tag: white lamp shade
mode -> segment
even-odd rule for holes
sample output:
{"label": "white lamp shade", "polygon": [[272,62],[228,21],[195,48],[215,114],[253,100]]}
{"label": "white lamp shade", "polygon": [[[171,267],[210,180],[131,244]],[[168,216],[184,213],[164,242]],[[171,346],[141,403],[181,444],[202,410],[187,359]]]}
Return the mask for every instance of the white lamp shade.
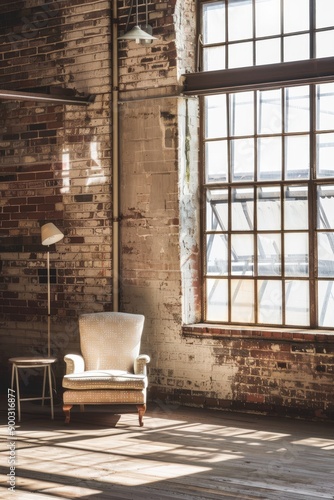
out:
{"label": "white lamp shade", "polygon": [[134,40],[138,43],[142,40],[154,40],[158,38],[154,37],[140,28],[137,24],[129,31],[123,35],[119,37],[118,38],[118,39],[123,40]]}
{"label": "white lamp shade", "polygon": [[41,227],[41,235],[42,245],[48,246],[52,244],[56,243],[60,241],[64,238],[64,234],[52,223],[47,223]]}

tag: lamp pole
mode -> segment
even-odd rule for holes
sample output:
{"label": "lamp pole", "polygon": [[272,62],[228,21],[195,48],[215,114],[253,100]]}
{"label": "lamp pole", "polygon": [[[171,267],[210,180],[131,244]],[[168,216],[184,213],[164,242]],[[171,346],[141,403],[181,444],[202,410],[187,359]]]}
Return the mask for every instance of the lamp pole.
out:
{"label": "lamp pole", "polygon": [[47,284],[48,304],[47,322],[48,326],[48,356],[50,359],[51,355],[51,303],[50,282],[50,254],[49,247],[48,245],[47,258]]}

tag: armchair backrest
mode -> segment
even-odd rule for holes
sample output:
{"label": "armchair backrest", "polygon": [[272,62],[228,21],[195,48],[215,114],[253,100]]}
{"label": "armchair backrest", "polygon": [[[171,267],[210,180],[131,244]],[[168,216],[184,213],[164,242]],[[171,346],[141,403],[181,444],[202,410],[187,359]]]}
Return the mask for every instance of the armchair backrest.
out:
{"label": "armchair backrest", "polygon": [[115,312],[101,312],[97,313],[83,314],[79,316],[80,347],[82,355],[85,361],[85,370],[109,369],[122,370],[133,372],[134,359],[139,355],[141,339],[145,319],[143,315]]}

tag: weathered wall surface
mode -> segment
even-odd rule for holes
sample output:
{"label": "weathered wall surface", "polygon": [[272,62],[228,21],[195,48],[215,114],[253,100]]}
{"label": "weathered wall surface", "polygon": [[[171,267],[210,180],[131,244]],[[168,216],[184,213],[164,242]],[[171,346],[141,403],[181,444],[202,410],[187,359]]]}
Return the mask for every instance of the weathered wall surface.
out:
{"label": "weathered wall surface", "polygon": [[[164,2],[165,7],[176,6],[172,15],[174,27],[168,49],[170,54],[175,43],[176,59],[166,59],[162,72],[157,66],[154,54],[164,54],[159,42],[149,58],[142,46],[127,43],[121,51],[120,87],[121,151],[121,200],[122,307],[131,312],[143,311],[147,317],[143,348],[153,357],[150,367],[150,397],[176,403],[237,410],[261,411],[277,414],[333,417],[333,338],[331,334],[317,335],[298,332],[227,330],[201,325],[190,325],[201,321],[200,292],[199,212],[202,202],[198,187],[198,101],[180,96],[180,74],[195,70],[194,2]],[[166,19],[166,31],[170,31],[169,14]]]}
{"label": "weathered wall surface", "polygon": [[334,348],[332,335],[299,331],[261,330],[255,328],[247,329],[234,328],[222,329],[197,325],[184,327],[183,331],[189,345],[196,351],[206,350],[205,358],[211,360],[211,373],[208,379],[198,387],[197,391],[182,392],[176,395],[176,399],[182,403],[191,402],[210,407],[240,410],[262,411],[271,414],[281,414],[310,417],[333,417],[333,388],[332,384],[334,368],[333,361]]}
{"label": "weathered wall surface", "polygon": [[112,125],[110,109],[111,81],[110,36],[110,17],[109,0],[85,0],[78,2],[51,1],[46,3],[37,1],[10,3],[0,8],[9,11],[0,18],[1,55],[0,60],[0,87],[12,90],[24,89],[42,92],[49,86],[71,89],[77,94],[95,94],[95,102],[86,106],[67,106],[47,103],[4,101],[0,103],[0,192],[1,228],[0,253],[1,269],[0,282],[1,370],[7,375],[7,358],[14,355],[45,354],[47,331],[47,289],[40,272],[46,269],[46,248],[41,245],[40,228],[43,223],[53,221],[65,234],[64,240],[51,248],[51,268],[55,270],[56,277],[51,289],[52,337],[52,352],[59,357],[58,370],[62,374],[62,357],[64,352],[77,347],[77,317],[80,312],[99,311],[111,309],[111,221],[110,168],[111,156],[110,129]]}

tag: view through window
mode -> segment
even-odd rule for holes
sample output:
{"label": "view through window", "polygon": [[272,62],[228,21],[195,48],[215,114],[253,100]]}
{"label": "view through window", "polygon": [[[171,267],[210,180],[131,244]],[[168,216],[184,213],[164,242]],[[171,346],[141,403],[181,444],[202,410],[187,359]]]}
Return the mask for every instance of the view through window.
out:
{"label": "view through window", "polygon": [[[211,93],[203,97],[203,156],[204,242],[205,248],[204,271],[205,320],[209,322],[315,328],[332,328],[334,323],[334,84],[328,77],[299,85],[293,82],[281,86],[275,85],[244,90]],[[228,0],[201,2],[202,71],[228,70],[246,67],[251,74],[253,67],[269,64],[281,64],[283,77],[285,63],[334,56],[334,10],[331,0]]]}

